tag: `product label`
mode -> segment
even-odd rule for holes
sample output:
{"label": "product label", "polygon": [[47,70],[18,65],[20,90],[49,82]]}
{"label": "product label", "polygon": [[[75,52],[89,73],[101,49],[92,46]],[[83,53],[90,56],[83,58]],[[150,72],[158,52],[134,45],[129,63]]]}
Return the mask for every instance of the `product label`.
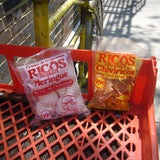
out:
{"label": "product label", "polygon": [[116,97],[115,104],[118,106],[125,106],[126,107],[128,105],[129,95],[121,95],[118,97]]}
{"label": "product label", "polygon": [[101,74],[106,78],[115,79],[124,79],[128,76],[135,76],[136,72],[135,67],[136,69],[136,57],[133,55],[127,55],[119,54],[113,53],[115,54],[100,52],[99,51],[96,55],[96,58],[95,71]]}
{"label": "product label", "polygon": [[54,84],[48,87],[42,89],[36,90],[33,91],[33,95],[36,97],[48,94],[49,93],[57,90],[60,89],[71,86],[73,85],[73,81],[74,80],[70,79],[56,84]]}
{"label": "product label", "polygon": [[42,78],[52,75],[56,74],[58,72],[62,69],[64,69],[67,65],[66,58],[64,54],[62,54],[56,57],[45,59],[36,63],[30,65],[26,65],[25,68],[26,69],[28,74],[30,78],[31,79],[38,78]]}
{"label": "product label", "polygon": [[47,110],[46,110],[42,112],[41,111],[40,117],[43,119],[48,120],[46,119],[51,119],[52,118],[52,114],[51,111]]}
{"label": "product label", "polygon": [[99,76],[95,78],[95,86],[99,88],[104,88],[106,84],[105,79],[102,77]]}
{"label": "product label", "polygon": [[61,111],[63,112],[67,112],[72,110],[75,108],[73,108],[76,104],[76,102],[75,97],[70,95],[67,95],[65,96],[61,99],[62,109]]}
{"label": "product label", "polygon": [[33,94],[35,97],[44,95],[59,89],[73,85],[73,80],[69,78],[68,72],[68,68],[67,59],[65,55],[66,54],[61,54],[59,55],[45,59],[33,64],[24,66],[25,71],[26,70],[28,77],[28,78],[33,86]]}
{"label": "product label", "polygon": [[70,95],[66,95],[60,99],[60,103],[61,104],[57,105],[57,113],[58,111],[60,115],[61,114],[66,115],[67,113],[71,113],[70,114],[78,112],[77,103],[76,98],[74,96]]}

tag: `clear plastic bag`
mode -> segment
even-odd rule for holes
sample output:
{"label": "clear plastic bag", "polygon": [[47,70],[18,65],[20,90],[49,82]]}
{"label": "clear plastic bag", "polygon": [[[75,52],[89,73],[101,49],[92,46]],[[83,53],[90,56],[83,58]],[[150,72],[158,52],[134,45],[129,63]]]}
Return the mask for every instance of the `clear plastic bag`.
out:
{"label": "clear plastic bag", "polygon": [[137,44],[133,42],[129,39],[125,38],[112,37],[108,36],[110,37],[100,36],[95,36],[93,40],[92,50],[101,51],[115,52],[120,53],[127,53],[127,54],[131,53],[137,56],[137,57],[144,58],[146,57],[147,53],[147,52],[144,48]]}
{"label": "clear plastic bag", "polygon": [[[112,110],[125,111],[130,109],[130,105],[129,100],[133,89],[143,60],[137,56],[136,55],[143,57],[145,53],[145,49],[144,51],[143,48],[137,46],[133,43],[131,44],[129,40],[124,42],[122,41],[124,40],[111,37],[110,38],[104,37],[95,37],[94,42],[93,49],[95,53],[93,59],[93,77],[94,95],[88,106],[90,108],[109,110]],[[127,45],[127,43],[130,43],[130,44]]]}
{"label": "clear plastic bag", "polygon": [[18,63],[11,62],[11,65],[14,69],[18,78],[24,86],[25,92],[31,107],[35,115],[35,120],[39,120],[56,119],[63,116],[76,114],[80,114],[84,113],[88,115],[89,111],[84,102],[81,93],[81,91],[78,85],[76,76],[71,55],[70,50],[58,49],[46,49],[30,57],[26,58],[22,58]]}

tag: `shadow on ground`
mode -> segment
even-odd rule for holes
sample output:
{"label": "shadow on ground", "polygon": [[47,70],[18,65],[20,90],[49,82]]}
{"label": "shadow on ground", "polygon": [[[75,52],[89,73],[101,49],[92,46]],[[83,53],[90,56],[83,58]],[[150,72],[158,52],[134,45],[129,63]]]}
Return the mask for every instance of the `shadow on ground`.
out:
{"label": "shadow on ground", "polygon": [[104,2],[104,32],[103,32],[105,36],[110,36],[115,37],[113,36],[120,37],[126,37],[128,38],[130,36],[131,22],[136,13],[140,11],[145,4],[147,2],[144,0],[137,0],[139,1],[133,0],[108,0]]}

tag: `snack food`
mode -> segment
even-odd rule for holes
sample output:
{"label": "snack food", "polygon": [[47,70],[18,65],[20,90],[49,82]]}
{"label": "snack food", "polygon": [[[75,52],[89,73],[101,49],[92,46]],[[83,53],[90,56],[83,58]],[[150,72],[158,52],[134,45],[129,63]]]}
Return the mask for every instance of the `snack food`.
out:
{"label": "snack food", "polygon": [[130,54],[123,54],[115,53],[103,52],[97,51],[94,56],[93,78],[94,92],[94,96],[90,103],[88,104],[89,108],[107,109],[112,110],[123,110],[121,111],[129,110],[130,106],[128,101],[130,97],[133,88],[138,74],[138,72],[142,63],[142,59],[139,58],[134,55]]}
{"label": "snack food", "polygon": [[21,82],[24,86],[25,92],[32,108],[32,110],[35,114],[35,119],[55,119],[67,115],[74,114],[89,113],[89,111],[85,105],[81,93],[81,91],[78,85],[77,80],[75,73],[72,59],[71,55],[70,50],[50,49],[46,49],[37,54],[27,58],[22,59],[19,63],[11,63],[17,75]]}

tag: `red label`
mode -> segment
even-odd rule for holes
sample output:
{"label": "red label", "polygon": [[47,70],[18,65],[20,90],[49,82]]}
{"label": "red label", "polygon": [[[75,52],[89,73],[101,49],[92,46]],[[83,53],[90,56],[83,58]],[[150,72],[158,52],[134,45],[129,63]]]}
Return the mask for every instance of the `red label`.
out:
{"label": "red label", "polygon": [[101,52],[99,52],[99,56],[98,63],[108,64],[106,63],[108,63],[112,65],[125,66],[135,66],[136,60],[135,62],[136,58],[136,57],[132,55],[115,54],[106,53],[108,54]]}
{"label": "red label", "polygon": [[101,74],[102,75],[106,78],[115,79],[125,79],[129,76],[130,76],[134,77],[136,73],[136,64],[137,60],[136,56],[132,55],[122,54],[112,53],[102,52],[98,52],[95,57],[95,70],[96,72]]}
{"label": "red label", "polygon": [[61,113],[70,113],[76,109],[75,105],[77,104],[74,96],[69,95],[65,95],[67,96],[64,96],[61,100],[62,107],[60,108],[59,109]]}
{"label": "red label", "polygon": [[66,67],[67,66],[66,57],[65,59],[64,55],[59,56],[61,57],[46,59],[44,60],[39,62],[32,65],[27,65],[25,69],[26,69],[30,79],[36,78],[40,78],[55,74],[55,73],[60,72],[58,71]]}
{"label": "red label", "polygon": [[40,96],[45,95],[56,90],[61,89],[65,87],[68,87],[73,85],[73,81],[74,80],[70,79],[56,84],[54,84],[48,87],[42,89],[36,90],[33,91],[33,95],[36,97]]}
{"label": "red label", "polygon": [[40,117],[43,119],[51,119],[52,118],[52,114],[51,111],[47,110],[46,110],[42,112],[41,113]]}

